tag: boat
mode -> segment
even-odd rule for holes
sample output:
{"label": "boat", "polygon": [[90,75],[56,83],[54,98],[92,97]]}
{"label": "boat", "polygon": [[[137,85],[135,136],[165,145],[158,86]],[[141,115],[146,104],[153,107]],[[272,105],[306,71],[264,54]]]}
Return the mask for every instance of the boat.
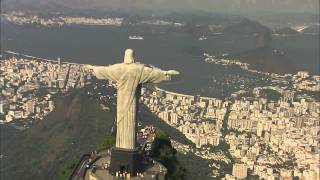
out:
{"label": "boat", "polygon": [[129,36],[129,39],[132,40],[142,40],[145,39],[141,36]]}
{"label": "boat", "polygon": [[202,41],[203,40],[207,40],[207,37],[205,36],[201,36],[198,40]]}

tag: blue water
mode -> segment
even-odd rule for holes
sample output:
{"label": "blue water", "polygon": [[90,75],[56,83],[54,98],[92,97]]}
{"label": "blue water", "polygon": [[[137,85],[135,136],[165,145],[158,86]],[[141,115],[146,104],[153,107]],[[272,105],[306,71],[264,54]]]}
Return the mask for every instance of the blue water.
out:
{"label": "blue water", "polygon": [[[181,72],[179,80],[174,83],[164,84],[163,87],[169,90],[190,94],[197,94],[216,97],[224,97],[237,90],[243,84],[247,87],[252,87],[265,85],[269,83],[265,78],[252,74],[235,67],[228,67],[206,63],[198,56],[185,52],[185,49],[203,49],[211,53],[217,54],[226,53],[237,53],[250,49],[254,47],[254,40],[250,37],[232,37],[221,35],[210,36],[207,41],[199,41],[197,38],[185,33],[168,32],[164,33],[158,33],[142,32],[136,28],[104,26],[67,26],[59,28],[48,28],[29,26],[18,26],[6,24],[2,24],[2,50],[10,50],[35,56],[55,59],[59,57],[72,62],[102,65],[117,63],[122,61],[123,52],[127,48],[133,48],[136,52],[137,60],[143,63],[155,65],[163,69],[175,69]],[[274,39],[274,46],[285,51],[298,67],[302,69],[306,69],[313,73],[317,73],[319,65],[318,42],[315,36],[300,36],[292,38],[282,38]],[[127,39],[129,35],[140,35],[144,37],[143,41]]]}

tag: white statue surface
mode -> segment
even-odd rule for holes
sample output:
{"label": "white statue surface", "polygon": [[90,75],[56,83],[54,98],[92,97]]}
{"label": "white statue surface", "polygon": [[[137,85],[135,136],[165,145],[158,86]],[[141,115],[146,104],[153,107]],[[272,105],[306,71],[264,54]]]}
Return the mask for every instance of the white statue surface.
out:
{"label": "white statue surface", "polygon": [[122,63],[116,64],[108,66],[96,66],[86,65],[85,67],[92,70],[93,74],[98,79],[103,79],[112,81],[117,84],[117,125],[116,144],[116,148],[120,148],[130,150],[134,150],[136,147],[136,123],[138,102],[140,95],[140,89],[142,84],[147,83],[159,83],[166,80],[169,80],[171,76],[180,74],[178,72],[173,70],[165,71],[155,67],[149,67],[143,64],[135,63],[134,60],[134,52],[132,49],[128,49],[125,51],[124,62]]}

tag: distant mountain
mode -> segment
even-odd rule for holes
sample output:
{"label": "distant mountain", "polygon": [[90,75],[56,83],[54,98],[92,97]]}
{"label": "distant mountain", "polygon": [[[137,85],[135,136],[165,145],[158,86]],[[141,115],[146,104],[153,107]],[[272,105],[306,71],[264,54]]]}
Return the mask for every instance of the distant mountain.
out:
{"label": "distant mountain", "polygon": [[296,35],[301,34],[299,32],[291,28],[287,27],[280,29],[275,31],[274,34],[285,35]]}
{"label": "distant mountain", "polygon": [[294,73],[298,70],[296,68],[290,59],[282,52],[278,50],[275,50],[269,47],[265,47],[261,48],[257,48],[241,53],[228,57],[234,59],[238,59],[243,62],[249,63],[251,69],[255,69],[260,71],[273,73],[282,74],[290,73]]}
{"label": "distant mountain", "polygon": [[79,159],[80,156],[94,150],[98,144],[102,142],[109,132],[114,120],[113,116],[111,112],[102,110],[99,104],[94,100],[89,98],[84,92],[84,90],[78,90],[65,97],[58,97],[55,101],[56,109],[44,119],[22,133],[14,132],[10,135],[3,131],[1,133],[1,154],[6,155],[1,161],[0,179],[6,179],[23,180],[30,179],[34,180],[55,179],[59,179],[59,173],[66,162]]}
{"label": "distant mountain", "polygon": [[272,47],[272,43],[271,30],[267,27],[262,25],[258,22],[247,19],[244,19],[238,23],[228,26],[223,30],[224,33],[229,35],[232,36],[239,36],[243,35],[252,36],[255,38],[255,44],[256,48]]}
{"label": "distant mountain", "polygon": [[54,0],[56,1],[48,0],[4,0],[3,3],[4,5],[17,6],[22,3],[29,4],[36,6],[49,4],[53,4],[53,3],[68,7],[83,9],[88,8],[97,8],[95,9],[110,8],[123,10],[129,9],[160,11],[195,11],[218,12],[228,13],[233,12],[240,12],[244,13],[253,12],[267,12],[271,13],[278,12],[313,12],[313,13],[318,11],[319,1],[315,0],[246,0],[203,0],[199,1],[191,0]]}
{"label": "distant mountain", "polygon": [[312,25],[314,26],[310,26],[305,29],[302,31],[303,33],[314,34],[319,34],[320,28],[319,30],[320,26],[318,25]]}
{"label": "distant mountain", "polygon": [[[265,72],[276,73],[281,74],[292,73],[296,72],[296,68],[288,57],[282,52],[278,50],[274,50],[272,47],[272,43],[271,30],[265,26],[264,26],[257,22],[245,19],[238,23],[225,28],[224,32],[231,35],[239,35],[244,34],[255,37],[255,48],[244,52],[229,56],[229,58],[233,59],[237,59],[243,62],[249,63],[253,69]],[[294,30],[286,28],[279,30],[279,33],[294,34]]]}
{"label": "distant mountain", "polygon": [[224,33],[231,34],[243,34],[252,35],[257,34],[266,33],[270,32],[269,28],[266,28],[268,27],[262,25],[258,22],[249,20],[250,19],[244,19],[240,22],[229,26],[224,29]]}

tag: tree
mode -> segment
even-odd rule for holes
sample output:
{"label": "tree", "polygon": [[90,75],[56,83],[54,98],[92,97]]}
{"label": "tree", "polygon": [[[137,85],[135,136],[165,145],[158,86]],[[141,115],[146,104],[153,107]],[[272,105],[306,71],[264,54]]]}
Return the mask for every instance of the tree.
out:
{"label": "tree", "polygon": [[177,151],[172,147],[171,142],[169,138],[163,131],[157,129],[156,133],[156,137],[154,141],[152,146],[151,157],[153,158],[164,165],[167,169],[166,179],[175,180],[182,180],[186,178],[186,169],[182,166],[179,163],[176,156],[177,155]]}

